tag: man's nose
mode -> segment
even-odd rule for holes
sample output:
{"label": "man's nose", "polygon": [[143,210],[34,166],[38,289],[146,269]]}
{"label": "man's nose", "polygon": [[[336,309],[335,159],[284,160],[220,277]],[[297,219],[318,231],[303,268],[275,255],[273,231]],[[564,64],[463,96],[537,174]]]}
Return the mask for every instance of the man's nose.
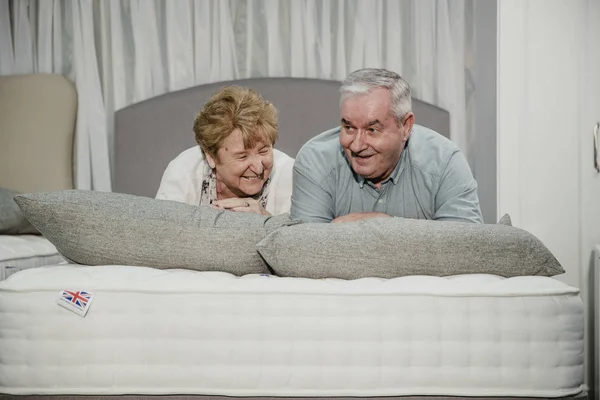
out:
{"label": "man's nose", "polygon": [[352,152],[357,153],[363,150],[364,150],[365,146],[364,138],[364,134],[360,129],[356,134],[353,141],[351,143],[349,147],[349,148]]}

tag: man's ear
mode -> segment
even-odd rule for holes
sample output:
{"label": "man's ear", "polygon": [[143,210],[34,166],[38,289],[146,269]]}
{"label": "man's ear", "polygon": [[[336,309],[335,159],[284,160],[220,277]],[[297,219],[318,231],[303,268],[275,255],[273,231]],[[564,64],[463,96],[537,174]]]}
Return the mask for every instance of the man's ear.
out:
{"label": "man's ear", "polygon": [[215,160],[210,154],[206,153],[205,152],[205,156],[208,163],[211,169],[214,169],[216,167],[216,163]]}
{"label": "man's ear", "polygon": [[407,140],[413,127],[414,123],[414,115],[411,111],[405,115],[403,119],[404,119],[403,125],[405,132],[405,136],[404,140]]}

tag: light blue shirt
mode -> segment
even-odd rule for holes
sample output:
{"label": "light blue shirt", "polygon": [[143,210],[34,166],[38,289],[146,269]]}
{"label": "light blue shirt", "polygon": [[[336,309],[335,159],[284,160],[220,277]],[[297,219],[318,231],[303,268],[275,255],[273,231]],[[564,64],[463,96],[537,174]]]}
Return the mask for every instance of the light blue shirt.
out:
{"label": "light blue shirt", "polygon": [[294,163],[291,217],[308,222],[329,222],[337,217],[356,212],[380,212],[394,216],[417,219],[448,220],[483,223],[477,191],[477,185],[466,159],[455,144],[436,132],[414,124],[409,139],[394,170],[388,179],[381,184],[381,189],[377,189],[375,185],[354,173],[339,142],[340,127],[329,130],[309,140],[300,150]]}

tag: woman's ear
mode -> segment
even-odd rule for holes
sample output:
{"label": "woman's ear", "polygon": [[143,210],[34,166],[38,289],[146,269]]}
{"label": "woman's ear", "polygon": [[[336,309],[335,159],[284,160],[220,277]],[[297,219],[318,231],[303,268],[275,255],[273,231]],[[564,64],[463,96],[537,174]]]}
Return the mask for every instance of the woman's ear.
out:
{"label": "woman's ear", "polygon": [[215,161],[213,157],[207,153],[206,152],[205,156],[208,163],[211,169],[213,169],[217,166],[216,165]]}

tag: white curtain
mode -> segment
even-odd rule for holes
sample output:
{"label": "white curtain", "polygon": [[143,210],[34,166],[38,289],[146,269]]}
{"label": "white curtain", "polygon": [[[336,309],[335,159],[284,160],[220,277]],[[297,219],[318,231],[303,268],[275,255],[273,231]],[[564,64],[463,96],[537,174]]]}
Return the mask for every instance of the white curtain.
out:
{"label": "white curtain", "polygon": [[75,151],[75,184],[77,188],[111,191],[111,185],[107,122],[107,116],[101,88],[97,54],[95,45],[96,35],[94,28],[95,19],[92,0],[69,1],[53,0],[36,1],[32,0],[0,0],[0,74],[57,73],[68,77],[76,84],[78,95],[78,103]]}
{"label": "white curtain", "polygon": [[451,111],[451,137],[470,158],[473,129],[471,107],[473,87],[472,0],[118,0],[0,0],[0,74],[51,72],[66,75],[76,83],[79,96],[76,169],[77,187],[110,191],[111,183],[110,169],[113,141],[113,118],[115,110],[160,94],[204,83],[251,77],[293,76],[342,80],[351,71],[364,67],[386,67],[403,75],[412,86],[415,97]]}

